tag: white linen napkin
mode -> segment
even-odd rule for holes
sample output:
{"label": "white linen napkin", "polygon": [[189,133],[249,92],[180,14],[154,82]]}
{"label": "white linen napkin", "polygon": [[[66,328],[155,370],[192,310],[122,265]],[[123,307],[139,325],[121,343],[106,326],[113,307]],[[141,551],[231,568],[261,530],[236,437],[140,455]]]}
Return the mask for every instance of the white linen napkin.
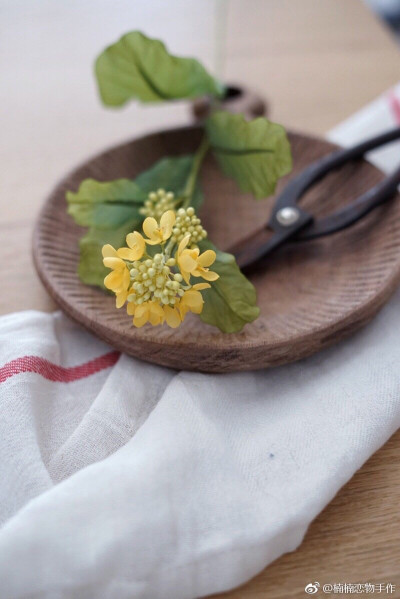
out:
{"label": "white linen napkin", "polygon": [[[354,473],[396,430],[400,423],[399,335],[400,321],[400,291],[370,325],[345,342],[298,363],[261,372],[215,375],[171,371],[120,355],[61,315],[24,312],[0,318],[0,598],[190,599],[229,589],[246,581],[279,556],[298,547],[311,521]],[[342,144],[352,143],[397,123],[400,92],[399,86],[332,132],[330,138]],[[381,166],[392,165],[400,154],[393,144],[385,153]]]}

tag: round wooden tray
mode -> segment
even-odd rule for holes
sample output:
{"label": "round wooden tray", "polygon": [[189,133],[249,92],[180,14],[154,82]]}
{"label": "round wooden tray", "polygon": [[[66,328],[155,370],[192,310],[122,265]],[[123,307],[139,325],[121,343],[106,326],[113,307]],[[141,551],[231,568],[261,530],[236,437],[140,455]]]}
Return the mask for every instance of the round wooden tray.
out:
{"label": "round wooden tray", "polygon": [[[261,316],[237,334],[223,334],[191,314],[177,330],[147,325],[141,329],[134,328],[124,309],[115,310],[115,299],[98,289],[83,285],[77,277],[78,242],[84,231],[66,213],[65,191],[76,190],[82,180],[89,177],[104,181],[124,177],[134,177],[163,156],[192,152],[199,144],[201,132],[196,126],[156,133],[113,148],[88,161],[65,178],[50,195],[38,219],[34,235],[34,259],[39,275],[50,294],[66,313],[89,330],[121,351],[144,360],[179,369],[218,372],[259,369],[278,365],[303,358],[342,339],[369,321],[393,292],[400,278],[400,206],[399,197],[376,210],[350,229],[322,239],[287,245],[272,254],[264,271],[253,275],[252,280],[257,289]],[[201,215],[210,237],[220,249],[226,249],[259,227],[267,218],[274,198],[259,202],[239,192],[234,182],[222,175],[211,155],[204,165],[202,180],[206,201]],[[332,173],[306,195],[302,205],[315,214],[323,216],[339,206],[351,201],[384,177],[380,171],[365,161],[351,163]],[[328,142],[292,133],[290,137],[294,160],[293,175],[311,162],[334,149]]]}

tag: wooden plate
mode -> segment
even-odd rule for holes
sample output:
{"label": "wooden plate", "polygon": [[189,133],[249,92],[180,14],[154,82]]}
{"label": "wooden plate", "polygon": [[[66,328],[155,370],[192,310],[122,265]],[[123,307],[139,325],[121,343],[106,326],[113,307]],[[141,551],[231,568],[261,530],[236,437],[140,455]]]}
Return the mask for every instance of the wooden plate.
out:
{"label": "wooden plate", "polygon": [[[312,242],[294,243],[274,252],[264,271],[251,277],[257,289],[261,316],[237,334],[223,334],[191,314],[177,330],[147,325],[141,329],[135,329],[124,309],[116,311],[114,299],[98,289],[83,285],[77,277],[78,241],[84,232],[66,213],[65,190],[75,190],[83,179],[89,177],[104,180],[135,176],[163,156],[192,152],[198,145],[201,134],[199,128],[183,128],[153,134],[113,148],[90,160],[75,170],[60,183],[49,197],[38,219],[34,235],[34,258],[39,275],[50,294],[66,313],[89,330],[122,351],[139,358],[174,368],[212,372],[259,369],[278,365],[303,358],[342,339],[369,321],[393,292],[400,278],[400,206],[399,197],[376,210],[350,229]],[[205,164],[202,180],[205,197],[203,220],[210,237],[222,250],[249,234],[267,219],[273,198],[260,202],[239,192],[234,182],[223,176],[210,155]],[[345,166],[327,177],[306,195],[302,204],[316,215],[325,215],[337,207],[353,200],[384,177],[381,172],[364,160]],[[304,168],[308,163],[333,150],[334,146],[328,142],[292,133],[290,137],[294,159],[293,175]]]}

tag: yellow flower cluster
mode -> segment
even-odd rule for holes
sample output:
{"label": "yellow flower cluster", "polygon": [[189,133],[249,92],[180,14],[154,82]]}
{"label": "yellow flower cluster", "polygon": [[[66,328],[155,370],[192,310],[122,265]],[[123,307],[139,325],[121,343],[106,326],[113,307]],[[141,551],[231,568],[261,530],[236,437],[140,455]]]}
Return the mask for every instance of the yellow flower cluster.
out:
{"label": "yellow flower cluster", "polygon": [[[192,232],[187,232],[178,245],[172,234],[173,228],[176,221],[176,213],[171,209],[162,214],[159,223],[152,217],[146,218],[143,224],[144,237],[137,230],[126,236],[127,246],[116,250],[109,243],[103,247],[103,264],[113,271],[105,277],[104,285],[115,293],[117,309],[121,307],[127,302],[127,313],[133,317],[133,324],[138,328],[149,322],[153,325],[165,323],[174,328],[180,325],[189,311],[198,314],[202,312],[204,301],[200,291],[210,287],[209,283],[191,284],[191,277],[200,277],[208,281],[214,281],[219,278],[218,274],[208,269],[216,259],[216,253],[210,249],[201,254],[198,246],[189,248]],[[161,250],[152,256],[146,252],[146,245],[152,246],[159,245]]]}
{"label": "yellow flower cluster", "polygon": [[160,219],[163,213],[169,210],[174,209],[175,203],[175,198],[174,193],[170,192],[166,192],[164,189],[160,189],[155,192],[151,192],[148,194],[148,198],[144,203],[143,207],[139,211],[142,215],[152,217],[158,220]]}
{"label": "yellow flower cluster", "polygon": [[[199,242],[207,237],[207,232],[202,226],[200,218],[197,216],[193,207],[179,208],[176,213],[176,218],[173,229],[171,240],[179,244],[186,235],[190,233],[190,239],[189,246],[193,247]],[[180,200],[176,200],[173,192],[167,192],[163,189],[160,189],[155,192],[150,192],[143,206],[139,211],[142,215],[159,220],[166,211],[174,210],[176,204],[179,204]]]}
{"label": "yellow flower cluster", "polygon": [[200,218],[198,218],[193,207],[186,208],[188,209],[181,208],[177,211],[177,215],[172,234],[172,240],[178,243],[188,234],[190,234],[190,245],[193,246],[203,239],[207,237],[207,231],[202,227]]}

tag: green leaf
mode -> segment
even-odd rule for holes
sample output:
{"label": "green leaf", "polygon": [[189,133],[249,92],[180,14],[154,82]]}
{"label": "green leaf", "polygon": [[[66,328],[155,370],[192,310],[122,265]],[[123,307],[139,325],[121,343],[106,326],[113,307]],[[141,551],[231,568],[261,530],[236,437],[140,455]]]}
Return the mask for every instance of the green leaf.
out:
{"label": "green leaf", "polygon": [[77,192],[67,192],[66,197],[68,204],[68,212],[74,219],[76,223],[82,226],[94,226],[100,229],[114,229],[119,227],[134,216],[140,217],[139,210],[147,196],[135,181],[127,179],[120,179],[108,182],[99,182],[93,179],[86,179],[81,183]]}
{"label": "green leaf", "polygon": [[243,115],[224,112],[216,112],[207,119],[206,128],[210,144],[223,172],[227,175],[235,179],[242,191],[252,193],[258,200],[274,193],[278,179],[291,171],[292,165],[290,146],[284,128],[280,125],[273,123],[262,117],[257,118],[251,121],[246,121]]}
{"label": "green leaf", "polygon": [[[109,243],[117,248],[125,245],[125,238],[128,233],[134,230],[139,230],[144,217],[139,211],[149,192],[162,188],[174,192],[177,198],[183,192],[193,161],[192,155],[170,158],[163,158],[152,167],[138,176],[135,181],[124,179],[108,182],[99,182],[92,179],[87,179],[82,182],[77,192],[67,192],[68,212],[79,225],[91,227],[80,241],[80,261],[78,271],[80,278],[84,283],[103,287],[103,279],[109,271],[103,266],[101,251],[103,245]],[[200,206],[202,199],[202,192],[197,184],[191,204],[196,208]]]}
{"label": "green leaf", "polygon": [[231,333],[240,331],[246,323],[254,321],[259,315],[259,309],[256,304],[256,290],[250,281],[243,275],[238,266],[233,255],[220,251],[207,239],[199,243],[201,253],[210,248],[218,254],[216,260],[210,268],[221,276],[218,280],[211,282],[211,288],[202,291],[204,306],[200,318],[205,322],[219,328],[222,332]]}
{"label": "green leaf", "polygon": [[161,41],[152,39],[136,30],[125,35],[117,42],[105,49],[96,60],[95,70],[102,102],[109,106],[120,106],[126,103],[129,99],[136,98],[143,102],[156,102],[186,98],[193,98],[204,95],[223,96],[224,90],[220,83],[210,76],[201,64],[195,59],[177,57],[169,54],[165,46]]}
{"label": "green leaf", "polygon": [[[66,197],[68,204],[68,212],[80,226],[93,226],[100,229],[116,229],[132,218],[144,220],[139,211],[149,192],[162,188],[174,192],[177,197],[182,193],[193,162],[193,156],[189,155],[181,157],[161,159],[152,167],[138,176],[135,180],[123,179],[107,182],[101,182],[91,179],[86,179],[81,183],[77,192],[68,191]],[[201,203],[202,195],[199,186],[197,186],[193,197],[192,205],[197,209]]]}
{"label": "green leaf", "polygon": [[128,233],[140,226],[140,220],[132,219],[116,230],[103,230],[92,227],[89,230],[80,240],[80,259],[78,269],[78,274],[82,282],[89,285],[95,285],[104,288],[104,278],[111,271],[103,265],[101,252],[103,245],[108,243],[117,248],[125,245],[125,238]]}

